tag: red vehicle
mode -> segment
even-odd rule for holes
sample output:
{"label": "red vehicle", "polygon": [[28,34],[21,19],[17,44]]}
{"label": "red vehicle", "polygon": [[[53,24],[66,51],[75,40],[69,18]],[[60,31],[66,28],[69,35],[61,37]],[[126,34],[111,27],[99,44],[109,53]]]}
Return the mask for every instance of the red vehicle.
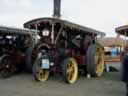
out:
{"label": "red vehicle", "polygon": [[30,46],[32,42],[31,36],[33,34],[34,36],[35,31],[30,30],[26,29],[13,28],[11,27],[0,26],[0,75],[4,78],[6,78],[10,76],[16,72],[20,71],[24,69],[25,69],[25,60],[26,54],[25,56],[26,48]]}
{"label": "red vehicle", "polygon": [[29,71],[33,71],[34,78],[38,81],[45,81],[48,79],[50,71],[52,73],[58,73],[63,74],[63,76],[66,82],[72,84],[70,83],[74,83],[77,80],[78,76],[78,70],[82,70],[86,73],[90,74],[90,75],[95,77],[99,77],[103,74],[104,68],[104,52],[103,47],[98,44],[96,40],[97,35],[105,35],[104,33],[85,27],[72,23],[68,21],[52,18],[38,18],[40,19],[36,19],[26,22],[24,25],[25,28],[34,29],[38,31],[39,38],[37,43],[28,48],[27,51],[26,63],[28,67],[27,67]]}

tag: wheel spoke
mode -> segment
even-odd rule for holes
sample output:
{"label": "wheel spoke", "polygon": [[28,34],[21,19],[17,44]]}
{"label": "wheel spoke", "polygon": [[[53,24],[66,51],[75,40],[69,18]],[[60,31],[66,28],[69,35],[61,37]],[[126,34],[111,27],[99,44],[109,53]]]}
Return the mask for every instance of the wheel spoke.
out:
{"label": "wheel spoke", "polygon": [[68,65],[67,63],[67,69],[71,68],[70,67],[69,63]]}
{"label": "wheel spoke", "polygon": [[41,79],[43,75],[43,72],[41,68],[39,66],[38,69],[37,74],[39,79]]}
{"label": "wheel spoke", "polygon": [[67,73],[71,73],[73,70],[73,68],[71,67],[67,69]]}
{"label": "wheel spoke", "polygon": [[71,62],[70,60],[69,65],[71,68],[73,64],[72,65],[72,61]]}
{"label": "wheel spoke", "polygon": [[67,79],[70,80],[71,80],[71,77],[72,73],[68,73],[67,75]]}
{"label": "wheel spoke", "polygon": [[95,64],[97,65],[99,60],[99,56],[97,54],[95,57]]}

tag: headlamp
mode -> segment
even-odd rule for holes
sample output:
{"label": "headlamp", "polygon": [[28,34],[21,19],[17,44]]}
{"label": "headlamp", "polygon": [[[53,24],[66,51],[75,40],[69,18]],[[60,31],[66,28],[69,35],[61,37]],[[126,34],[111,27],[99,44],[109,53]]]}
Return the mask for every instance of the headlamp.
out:
{"label": "headlamp", "polygon": [[48,29],[44,29],[42,32],[43,37],[44,36],[48,36],[49,34],[49,30]]}

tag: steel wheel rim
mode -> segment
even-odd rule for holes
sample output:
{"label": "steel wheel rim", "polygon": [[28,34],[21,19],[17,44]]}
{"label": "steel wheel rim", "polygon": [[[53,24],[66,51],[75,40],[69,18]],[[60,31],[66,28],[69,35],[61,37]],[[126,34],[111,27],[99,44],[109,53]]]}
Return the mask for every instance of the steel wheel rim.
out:
{"label": "steel wheel rim", "polygon": [[[9,60],[9,56],[5,56],[2,61],[1,63],[2,63],[1,75],[3,78],[7,78],[8,77],[13,73],[15,72],[15,68],[11,63],[10,58]],[[13,68],[14,68],[14,69],[13,70]]]}
{"label": "steel wheel rim", "polygon": [[49,74],[49,70],[45,70],[41,67],[41,63],[40,60],[36,60],[35,64],[34,65],[32,71],[33,69],[33,72],[35,80],[43,82],[47,80],[48,80]]}
{"label": "steel wheel rim", "polygon": [[49,71],[47,70],[44,71],[41,67],[38,67],[37,76],[38,80],[41,81],[46,81],[48,79],[49,75]]}
{"label": "steel wheel rim", "polygon": [[96,69],[96,73],[99,78],[102,74],[104,70],[104,52],[102,48],[98,47],[96,49],[94,60],[95,58],[94,62],[95,60]]}
{"label": "steel wheel rim", "polygon": [[40,82],[41,81],[42,81],[43,78],[47,78],[45,76],[45,72],[41,69],[43,68],[38,67],[37,76]]}
{"label": "steel wheel rim", "polygon": [[75,60],[76,59],[71,58],[70,57],[69,62],[66,67],[67,67],[67,72],[66,72],[67,74],[66,79],[67,77],[67,81],[70,83],[73,83],[77,80],[78,70],[77,64]]}

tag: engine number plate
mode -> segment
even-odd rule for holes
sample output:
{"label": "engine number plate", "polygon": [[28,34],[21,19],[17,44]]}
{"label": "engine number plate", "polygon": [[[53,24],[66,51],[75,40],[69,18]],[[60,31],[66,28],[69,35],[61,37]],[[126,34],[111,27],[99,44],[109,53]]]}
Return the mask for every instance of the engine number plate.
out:
{"label": "engine number plate", "polygon": [[42,69],[49,69],[50,67],[50,63],[48,59],[42,59]]}

